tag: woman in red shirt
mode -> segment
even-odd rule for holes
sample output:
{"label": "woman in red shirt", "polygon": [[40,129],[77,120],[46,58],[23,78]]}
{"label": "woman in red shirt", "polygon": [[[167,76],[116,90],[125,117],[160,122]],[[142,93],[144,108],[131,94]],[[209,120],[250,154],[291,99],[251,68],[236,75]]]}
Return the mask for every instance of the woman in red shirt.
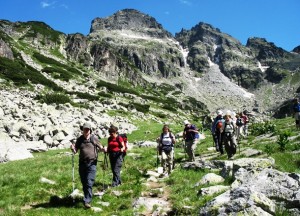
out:
{"label": "woman in red shirt", "polygon": [[123,161],[123,152],[125,148],[125,146],[123,140],[121,136],[118,136],[117,131],[118,129],[115,127],[111,127],[109,130],[110,137],[108,139],[108,144],[107,151],[109,155],[110,162],[111,168],[113,175],[112,183],[112,187],[115,187],[121,184],[121,178],[120,173]]}

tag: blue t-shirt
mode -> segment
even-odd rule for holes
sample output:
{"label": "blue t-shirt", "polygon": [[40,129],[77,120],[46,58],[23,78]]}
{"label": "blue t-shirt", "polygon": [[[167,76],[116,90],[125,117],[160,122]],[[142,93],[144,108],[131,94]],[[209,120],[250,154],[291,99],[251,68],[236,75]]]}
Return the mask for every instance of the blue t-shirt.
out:
{"label": "blue t-shirt", "polygon": [[188,130],[191,130],[189,129],[194,130],[198,130],[195,125],[188,125],[190,126],[186,126],[184,129],[185,135],[185,140],[189,141],[190,140],[198,139],[200,137],[198,136],[197,138],[198,133],[196,133]]}

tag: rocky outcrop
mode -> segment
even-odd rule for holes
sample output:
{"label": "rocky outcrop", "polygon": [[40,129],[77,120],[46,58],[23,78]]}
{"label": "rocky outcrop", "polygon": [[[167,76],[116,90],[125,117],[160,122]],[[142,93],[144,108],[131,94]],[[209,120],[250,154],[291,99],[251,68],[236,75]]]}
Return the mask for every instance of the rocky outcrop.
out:
{"label": "rocky outcrop", "polygon": [[95,104],[89,109],[80,109],[72,107],[68,104],[64,105],[53,105],[41,104],[32,98],[36,97],[33,93],[24,91],[7,91],[2,89],[0,95],[0,141],[1,151],[0,160],[3,162],[7,161],[27,158],[32,156],[29,152],[37,152],[46,151],[50,149],[58,149],[69,148],[72,141],[81,135],[80,126],[86,121],[91,122],[93,129],[93,133],[102,138],[108,137],[108,127],[113,123],[118,126],[120,131],[129,133],[136,128],[128,120],[120,118],[113,118],[109,116],[104,112],[104,108],[109,109],[110,105],[105,105]]}
{"label": "rocky outcrop", "polygon": [[14,59],[13,53],[10,47],[0,38],[0,57],[3,57],[8,58],[12,60]]}
{"label": "rocky outcrop", "polygon": [[153,37],[158,38],[168,38],[172,37],[170,33],[165,30],[154,18],[150,16],[133,9],[126,9],[119,11],[111,16],[106,18],[97,18],[92,21],[92,25],[89,33],[94,33],[100,30],[104,30],[108,31],[115,30],[130,30]]}
{"label": "rocky outcrop", "polygon": [[300,54],[300,46],[298,46],[296,47],[291,51],[294,52]]}

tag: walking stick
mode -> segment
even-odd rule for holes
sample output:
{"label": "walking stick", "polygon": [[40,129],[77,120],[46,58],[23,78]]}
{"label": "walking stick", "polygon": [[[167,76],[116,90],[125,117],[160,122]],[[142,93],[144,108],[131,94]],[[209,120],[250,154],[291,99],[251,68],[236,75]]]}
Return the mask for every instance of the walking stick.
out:
{"label": "walking stick", "polygon": [[156,165],[158,169],[159,159],[159,150],[157,150],[157,156]]}
{"label": "walking stick", "polygon": [[104,182],[105,176],[105,171],[108,167],[107,154],[108,153],[104,153],[103,168],[102,166],[103,170],[103,179],[102,183],[103,189],[104,191],[105,186]]}
{"label": "walking stick", "polygon": [[[72,152],[72,192],[73,194],[75,189],[75,176],[74,161],[74,152]],[[73,195],[73,204],[75,202],[74,198],[74,194]]]}

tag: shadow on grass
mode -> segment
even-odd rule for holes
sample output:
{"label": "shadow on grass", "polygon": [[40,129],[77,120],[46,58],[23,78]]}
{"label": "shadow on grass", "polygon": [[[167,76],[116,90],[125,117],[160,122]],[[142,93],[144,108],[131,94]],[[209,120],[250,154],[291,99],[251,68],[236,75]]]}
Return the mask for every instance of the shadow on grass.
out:
{"label": "shadow on grass", "polygon": [[33,208],[46,208],[63,207],[68,207],[72,208],[77,206],[79,204],[77,203],[82,203],[82,198],[76,198],[74,199],[71,197],[70,196],[61,198],[61,197],[54,195],[56,196],[51,196],[49,202],[37,204],[30,206]]}

